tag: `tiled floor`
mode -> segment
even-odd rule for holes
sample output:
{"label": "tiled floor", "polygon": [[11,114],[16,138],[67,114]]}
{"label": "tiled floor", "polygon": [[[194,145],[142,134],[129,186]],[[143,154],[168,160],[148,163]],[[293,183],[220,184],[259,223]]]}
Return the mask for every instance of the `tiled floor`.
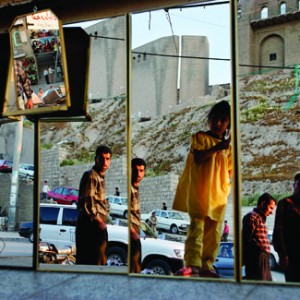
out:
{"label": "tiled floor", "polygon": [[109,300],[120,299],[124,300],[129,299],[155,299],[159,300],[164,299],[174,299],[190,300],[195,299],[199,300],[204,299],[256,299],[254,300],[283,299],[299,299],[300,293],[300,287],[251,284],[238,284],[230,282],[219,282],[179,279],[175,279],[130,277],[125,275],[92,274],[74,273],[38,272],[22,270],[10,270],[0,269],[0,299],[62,299],[105,299]]}

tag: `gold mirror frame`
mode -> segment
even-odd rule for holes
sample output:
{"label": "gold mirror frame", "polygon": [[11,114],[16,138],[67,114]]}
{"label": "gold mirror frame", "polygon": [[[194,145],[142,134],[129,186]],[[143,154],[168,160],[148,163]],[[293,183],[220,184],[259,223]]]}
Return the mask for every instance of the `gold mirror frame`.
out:
{"label": "gold mirror frame", "polygon": [[3,111],[3,116],[42,114],[62,110],[67,110],[70,105],[68,73],[65,51],[64,36],[60,19],[50,10],[45,10],[29,14],[18,16],[13,23],[10,30],[11,57]]}

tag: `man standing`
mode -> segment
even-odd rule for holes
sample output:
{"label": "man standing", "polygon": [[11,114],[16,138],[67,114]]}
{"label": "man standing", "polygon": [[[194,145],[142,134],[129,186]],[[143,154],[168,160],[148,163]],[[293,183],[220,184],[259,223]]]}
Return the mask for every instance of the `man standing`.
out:
{"label": "man standing", "polygon": [[79,188],[78,209],[79,213],[77,222],[76,233],[76,258],[77,264],[96,265],[105,265],[107,261],[107,256],[106,252],[108,240],[106,221],[108,216],[104,175],[110,165],[111,161],[112,152],[110,148],[106,146],[99,146],[96,151],[95,163],[91,170],[85,172],[81,179]]}
{"label": "man standing", "polygon": [[258,199],[257,207],[253,209],[253,211],[245,215],[243,219],[242,237],[243,245],[243,262],[245,265],[246,279],[255,280],[261,280],[272,281],[269,262],[270,248],[270,243],[268,237],[268,230],[266,226],[266,218],[271,214],[276,205],[276,202],[270,194],[264,193]]}
{"label": "man standing", "polygon": [[131,164],[132,177],[131,180],[132,184],[131,187],[131,191],[130,214],[131,215],[130,222],[130,273],[141,273],[141,253],[140,230],[140,206],[139,185],[143,178],[145,174],[146,164],[144,160],[140,158],[133,158]]}
{"label": "man standing", "polygon": [[300,257],[299,253],[300,249],[300,173],[295,175],[293,187],[294,191],[292,195],[279,201],[276,212],[273,234],[273,245],[276,252],[277,250],[279,257],[279,263],[282,269],[285,273],[285,278],[287,282],[300,282]]}

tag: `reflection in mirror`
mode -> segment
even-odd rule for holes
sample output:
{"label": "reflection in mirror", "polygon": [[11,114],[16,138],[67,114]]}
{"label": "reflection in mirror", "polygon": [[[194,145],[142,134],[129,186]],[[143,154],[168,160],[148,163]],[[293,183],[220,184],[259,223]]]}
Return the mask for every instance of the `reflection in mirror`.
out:
{"label": "reflection in mirror", "polygon": [[[41,151],[40,176],[39,181],[41,188],[40,211],[40,236],[41,242],[54,244],[58,252],[65,246],[69,247],[71,253],[67,255],[63,263],[51,264],[46,254],[40,258],[39,270],[57,270],[85,272],[127,273],[128,229],[127,221],[128,213],[127,188],[126,135],[126,83],[125,70],[126,64],[125,17],[121,17],[69,25],[72,27],[80,26],[89,34],[91,42],[88,93],[88,112],[92,119],[91,122],[53,122],[41,123]],[[99,255],[100,249],[104,251],[105,245],[101,248],[99,243],[106,240],[104,229],[98,229],[106,218],[108,239],[106,250],[107,256]],[[96,149],[101,145],[107,145],[111,150],[112,154],[110,164],[106,164],[108,152],[98,153],[95,161]],[[105,185],[101,176],[101,162],[104,157],[107,168],[104,175]],[[79,188],[81,180],[86,189],[83,199],[79,196]],[[47,251],[48,244],[43,244],[43,254]],[[57,234],[53,234],[53,230],[57,230]],[[90,199],[85,195],[91,195]]]}
{"label": "reflection in mirror", "polygon": [[10,34],[12,58],[12,71],[11,73],[12,81],[8,84],[4,109],[5,115],[17,115],[47,112],[55,110],[66,110],[70,103],[68,93],[68,82],[67,75],[65,71],[66,66],[64,52],[64,41],[59,19],[49,10],[39,12],[18,17],[14,22],[10,30]]}
{"label": "reflection in mirror", "polygon": [[[190,218],[186,208],[175,205],[174,198],[178,183],[184,170],[187,158],[187,166],[191,160],[189,157],[191,136],[200,130],[205,132],[209,130],[208,113],[215,104],[225,105],[226,110],[231,103],[230,88],[230,28],[229,3],[218,3],[212,0],[209,5],[200,3],[184,5],[180,7],[134,14],[132,20],[132,157],[139,157],[144,159],[147,165],[145,177],[139,187],[140,198],[141,242],[141,274],[174,275],[206,277],[234,278],[233,218],[232,195],[228,197],[229,171],[232,167],[230,161],[229,140],[223,140],[223,134],[228,127],[228,114],[224,118],[225,124],[220,132],[216,132],[216,128],[210,128],[214,136],[203,133],[211,142],[209,148],[220,142],[218,156],[215,150],[212,159],[219,159],[226,169],[220,176],[224,179],[223,189],[226,185],[226,192],[222,200],[218,199],[218,204],[211,203],[209,214],[201,213],[199,206],[189,211],[191,216],[210,219],[210,224],[217,233],[208,243],[213,249],[207,250],[207,239],[203,241],[204,245],[203,256],[192,262],[188,262],[188,255],[195,257],[190,251],[187,255],[187,236],[192,236],[188,231],[190,224]],[[225,234],[220,246],[220,242],[225,218],[229,227],[228,238]],[[195,265],[195,274],[185,274],[184,264]],[[185,188],[180,199],[182,206],[186,206],[189,191]],[[195,151],[204,149],[199,140],[197,145],[192,145]],[[205,251],[213,253],[209,258],[205,257]],[[200,166],[194,180],[200,177]],[[201,227],[196,234],[201,240]],[[229,271],[224,268],[226,263],[230,265]],[[201,261],[210,259],[207,265]],[[149,256],[160,252],[159,256]],[[220,205],[219,211],[215,205]],[[222,188],[217,184],[216,189]],[[211,195],[215,191],[210,189]],[[222,255],[227,251],[228,255]]]}
{"label": "reflection in mirror", "polygon": [[0,128],[0,266],[11,267],[24,267],[33,268],[33,214],[34,196],[33,198],[34,183],[33,179],[34,173],[33,169],[34,152],[33,148],[34,140],[34,131],[33,124],[27,120],[23,121],[21,117],[21,121],[8,124],[2,124]]}
{"label": "reflection in mirror", "polygon": [[[238,25],[240,60],[239,76],[241,142],[242,178],[242,207],[241,216],[244,217],[242,231],[245,244],[243,255],[246,268],[246,280],[269,280],[280,283],[300,281],[300,274],[299,255],[294,255],[294,250],[299,248],[299,191],[294,184],[294,177],[299,171],[299,73],[298,66],[299,60],[298,41],[294,36],[299,34],[298,1],[285,1],[284,11],[280,2],[270,0],[263,10],[257,1],[239,1],[239,14]],[[281,200],[270,215],[270,204],[262,208],[258,203],[258,198],[264,193],[270,193],[276,201],[289,197],[290,200]],[[254,226],[249,217],[248,213],[252,213],[252,220],[257,220],[261,225],[247,242],[248,232]],[[266,263],[264,268],[257,264],[259,256]],[[285,270],[279,267],[279,256],[285,264]],[[258,250],[257,243],[263,246],[264,251]],[[266,215],[266,224],[261,222]],[[258,205],[260,209],[252,210]],[[260,233],[258,240],[256,233]],[[280,17],[280,23],[276,22]],[[248,253],[251,248],[252,254]]]}

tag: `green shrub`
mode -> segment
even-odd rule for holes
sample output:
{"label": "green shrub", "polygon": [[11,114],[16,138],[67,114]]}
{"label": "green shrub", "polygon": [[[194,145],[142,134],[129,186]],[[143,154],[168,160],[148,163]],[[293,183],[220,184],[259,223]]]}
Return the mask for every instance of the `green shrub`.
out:
{"label": "green shrub", "polygon": [[71,165],[74,165],[75,163],[76,162],[72,159],[64,159],[60,164],[61,168],[63,166]]}

